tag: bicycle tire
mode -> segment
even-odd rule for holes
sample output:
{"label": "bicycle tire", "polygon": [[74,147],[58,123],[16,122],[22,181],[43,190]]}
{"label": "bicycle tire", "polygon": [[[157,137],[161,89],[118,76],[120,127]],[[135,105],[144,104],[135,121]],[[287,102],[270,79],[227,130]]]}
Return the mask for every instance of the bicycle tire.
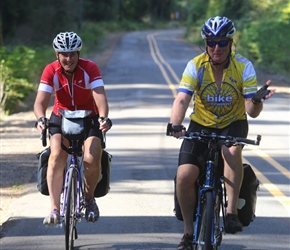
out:
{"label": "bicycle tire", "polygon": [[222,231],[220,225],[220,216],[221,206],[222,198],[222,194],[219,194],[217,198],[216,202],[214,206],[214,228],[215,228],[214,232],[215,242],[212,249],[215,250],[217,250],[220,245],[221,245],[222,239]]}
{"label": "bicycle tire", "polygon": [[69,176],[68,181],[67,193],[65,213],[65,242],[66,250],[72,250],[74,247],[74,241],[76,233],[76,212],[76,191],[77,193],[76,186],[76,171],[72,168],[70,168]]}
{"label": "bicycle tire", "polygon": [[198,235],[197,250],[211,250],[213,249],[212,242],[213,223],[214,209],[214,204],[213,193],[211,192],[205,192],[203,199],[204,199],[203,204],[202,202],[201,215],[200,226],[198,231]]}

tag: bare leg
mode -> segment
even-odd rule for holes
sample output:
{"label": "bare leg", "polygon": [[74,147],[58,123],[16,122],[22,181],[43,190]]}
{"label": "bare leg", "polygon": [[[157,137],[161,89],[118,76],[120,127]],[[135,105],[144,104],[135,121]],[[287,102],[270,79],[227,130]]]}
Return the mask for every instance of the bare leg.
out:
{"label": "bare leg", "polygon": [[224,166],[224,174],[226,186],[226,188],[228,196],[228,202],[227,213],[232,214],[237,214],[237,208],[239,192],[241,187],[241,184],[243,179],[242,152],[241,146],[235,146],[228,148],[224,146],[223,148]]}
{"label": "bare leg", "polygon": [[47,181],[50,197],[51,207],[51,211],[55,209],[60,210],[60,198],[63,186],[63,177],[64,169],[66,165],[67,157],[67,153],[63,150],[61,148],[61,135],[59,134],[54,134],[50,139],[50,145],[51,153],[49,158],[47,174]]}
{"label": "bare leg", "polygon": [[86,139],[84,146],[84,166],[85,172],[84,170],[85,188],[85,197],[86,199],[93,198],[94,196],[94,191],[97,185],[101,172],[101,159],[102,151],[101,142],[99,138],[95,137],[90,137]]}
{"label": "bare leg", "polygon": [[185,164],[178,167],[177,176],[177,195],[184,221],[184,234],[192,235],[193,233],[193,217],[196,197],[195,188],[195,182],[199,174],[199,170],[196,166],[189,164]]}

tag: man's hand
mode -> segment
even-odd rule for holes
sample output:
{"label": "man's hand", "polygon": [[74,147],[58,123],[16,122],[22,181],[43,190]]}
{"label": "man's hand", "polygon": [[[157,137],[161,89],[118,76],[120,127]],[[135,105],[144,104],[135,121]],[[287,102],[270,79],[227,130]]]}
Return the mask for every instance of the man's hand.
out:
{"label": "man's hand", "polygon": [[252,102],[255,104],[258,104],[269,98],[274,94],[275,90],[276,89],[272,90],[268,90],[269,85],[270,87],[271,81],[272,80],[268,80],[265,85],[258,90],[252,98]]}
{"label": "man's hand", "polygon": [[172,136],[176,138],[180,138],[178,137],[185,135],[186,129],[183,125],[174,125],[170,122],[169,124],[168,122],[166,134],[168,136]]}

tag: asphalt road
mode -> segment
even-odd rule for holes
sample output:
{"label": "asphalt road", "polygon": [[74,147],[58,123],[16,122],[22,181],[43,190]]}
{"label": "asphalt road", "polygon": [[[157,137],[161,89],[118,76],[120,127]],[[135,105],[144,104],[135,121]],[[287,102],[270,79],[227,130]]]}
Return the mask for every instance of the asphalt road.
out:
{"label": "asphalt road", "polygon": [[[176,171],[178,150],[181,141],[165,136],[165,129],[170,116],[171,108],[179,79],[187,62],[199,52],[179,39],[184,30],[173,30],[129,33],[123,36],[109,62],[102,72],[110,105],[110,116],[115,124],[107,136],[107,149],[113,156],[111,179],[111,191],[107,196],[97,199],[101,215],[100,220],[94,224],[83,221],[77,225],[79,238],[76,242],[76,249],[84,250],[101,249],[121,250],[162,249],[176,249],[182,235],[183,225],[173,215],[173,179]],[[266,102],[263,113],[256,119],[250,119],[250,138],[255,138],[256,134],[263,134],[261,147],[247,146],[244,151],[245,162],[249,162],[255,169],[261,183],[259,193],[255,221],[241,233],[236,235],[225,235],[220,249],[237,250],[247,249],[258,250],[270,249],[281,250],[289,249],[290,222],[289,181],[289,122],[290,118],[289,103],[289,95],[278,93]],[[40,195],[36,189],[36,183],[32,182],[27,187],[27,194],[15,201],[12,205],[15,217],[11,218],[5,225],[0,246],[0,250],[64,249],[64,233],[62,229],[47,228],[42,225],[43,217],[47,215],[49,207],[48,197]],[[189,123],[187,117],[185,124]]]}

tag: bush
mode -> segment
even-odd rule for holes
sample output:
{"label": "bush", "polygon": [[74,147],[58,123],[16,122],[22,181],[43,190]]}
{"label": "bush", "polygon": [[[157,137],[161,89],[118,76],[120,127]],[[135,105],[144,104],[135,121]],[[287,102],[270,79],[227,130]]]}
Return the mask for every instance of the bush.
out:
{"label": "bush", "polygon": [[35,88],[34,84],[29,83],[27,79],[31,73],[31,69],[30,67],[33,63],[34,54],[33,51],[23,46],[19,46],[12,50],[11,52],[1,46],[0,52],[2,59],[0,63],[0,68],[1,72],[0,79],[0,109],[1,113],[11,114],[17,110],[20,102],[23,102]]}
{"label": "bush", "polygon": [[253,23],[247,27],[243,30],[239,41],[240,45],[240,52],[244,55],[248,57],[249,59],[254,60],[257,65],[272,72],[288,72],[290,65],[290,59],[288,52],[289,54],[289,44],[290,36],[288,31],[289,24],[281,21],[273,20],[268,19]]}

